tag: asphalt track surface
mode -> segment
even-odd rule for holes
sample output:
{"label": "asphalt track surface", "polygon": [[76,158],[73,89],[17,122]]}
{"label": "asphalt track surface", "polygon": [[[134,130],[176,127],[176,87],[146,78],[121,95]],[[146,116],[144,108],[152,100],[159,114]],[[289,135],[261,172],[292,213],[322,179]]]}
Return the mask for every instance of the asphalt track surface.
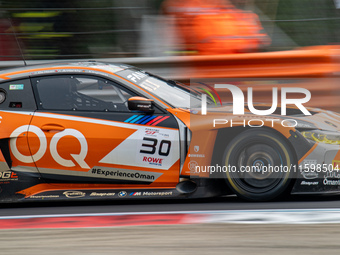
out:
{"label": "asphalt track surface", "polygon": [[[193,254],[197,255],[216,254],[280,254],[339,254],[340,248],[340,223],[326,224],[240,224],[218,223],[198,224],[119,226],[118,227],[90,228],[0,229],[0,255],[38,255],[42,254],[57,255],[61,254],[76,255],[143,254]],[[340,196],[324,197],[304,197],[296,196],[284,201],[261,203],[248,203],[231,196],[229,197],[200,200],[153,200],[143,201],[139,200],[94,202],[38,203],[12,204],[2,205],[0,212],[0,217],[12,216],[41,215],[127,213],[199,211],[259,210],[314,209],[340,209]]]}
{"label": "asphalt track surface", "polygon": [[208,211],[231,210],[251,210],[274,209],[340,209],[340,196],[294,196],[282,201],[257,203],[251,202],[245,202],[234,196],[227,197],[193,200],[172,200],[168,199],[160,200],[119,200],[88,202],[83,201],[49,202],[42,202],[11,204],[5,204],[1,205],[0,213],[0,217],[7,216],[42,215],[75,214],[118,213],[172,212],[183,211]]}

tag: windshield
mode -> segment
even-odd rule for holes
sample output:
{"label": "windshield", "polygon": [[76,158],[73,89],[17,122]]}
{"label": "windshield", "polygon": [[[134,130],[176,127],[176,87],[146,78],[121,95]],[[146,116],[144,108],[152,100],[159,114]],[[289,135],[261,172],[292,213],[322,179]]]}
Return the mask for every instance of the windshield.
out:
{"label": "windshield", "polygon": [[174,81],[168,81],[162,78],[140,70],[131,68],[126,70],[115,73],[127,79],[136,84],[142,88],[146,90],[168,104],[176,108],[185,108],[187,109],[191,107],[195,108],[201,106],[201,93],[187,86]]}

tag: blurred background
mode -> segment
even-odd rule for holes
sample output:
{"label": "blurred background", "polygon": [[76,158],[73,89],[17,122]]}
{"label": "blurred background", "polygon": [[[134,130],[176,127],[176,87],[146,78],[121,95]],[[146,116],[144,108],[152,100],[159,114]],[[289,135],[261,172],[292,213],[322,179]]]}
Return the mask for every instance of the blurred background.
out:
{"label": "blurred background", "polygon": [[[127,0],[123,1],[115,0],[61,0],[57,1],[37,0],[2,0],[0,4],[0,60],[8,60],[21,59],[20,52],[15,42],[14,32],[17,33],[26,60],[42,59],[92,58],[143,57],[154,57],[180,55],[193,55],[202,54],[199,48],[205,48],[210,37],[230,37],[231,32],[219,31],[206,32],[218,24],[229,28],[240,22],[248,22],[248,29],[252,26],[253,32],[245,32],[245,26],[237,28],[238,34],[232,34],[240,40],[242,32],[244,37],[254,36],[261,34],[268,36],[265,42],[259,43],[253,48],[237,50],[230,52],[221,50],[213,52],[217,54],[230,53],[238,53],[254,51],[273,51],[286,50],[303,46],[337,44],[340,40],[340,0],[254,0],[204,1],[190,0],[186,1],[170,0]],[[183,29],[193,32],[189,37],[197,42],[188,42]],[[239,17],[229,18],[227,14],[233,13]],[[207,24],[212,22],[211,27],[203,27],[203,23]],[[195,20],[190,25],[188,20]],[[225,9],[222,15],[221,9]],[[256,15],[251,18],[250,14]],[[259,26],[255,24],[258,20]]]}
{"label": "blurred background", "polygon": [[[0,0],[0,61],[0,68],[24,65],[23,58],[29,64],[68,59],[98,59],[106,61],[132,64],[153,73],[189,84],[191,79],[240,78],[264,78],[266,81],[257,80],[258,85],[254,90],[258,102],[271,102],[271,88],[279,83],[284,87],[282,80],[278,82],[274,78],[287,79],[288,86],[293,86],[292,78],[305,78],[303,86],[312,92],[312,98],[308,106],[340,111],[340,95],[338,87],[340,72],[340,0],[147,0],[61,0],[57,1],[41,0]],[[223,91],[227,100],[230,101],[227,91]],[[268,82],[268,78],[272,78],[272,82]],[[295,86],[302,87],[297,82]],[[247,86],[242,87],[245,91]]]}

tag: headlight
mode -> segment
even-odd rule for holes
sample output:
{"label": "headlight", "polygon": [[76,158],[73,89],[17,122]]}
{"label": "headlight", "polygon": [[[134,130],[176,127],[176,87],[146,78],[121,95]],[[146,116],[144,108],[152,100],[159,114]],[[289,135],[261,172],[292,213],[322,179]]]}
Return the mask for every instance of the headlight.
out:
{"label": "headlight", "polygon": [[339,143],[340,145],[340,133],[336,132],[325,131],[317,130],[313,130],[309,131],[304,131],[300,133],[306,138],[313,141],[321,143],[338,145]]}

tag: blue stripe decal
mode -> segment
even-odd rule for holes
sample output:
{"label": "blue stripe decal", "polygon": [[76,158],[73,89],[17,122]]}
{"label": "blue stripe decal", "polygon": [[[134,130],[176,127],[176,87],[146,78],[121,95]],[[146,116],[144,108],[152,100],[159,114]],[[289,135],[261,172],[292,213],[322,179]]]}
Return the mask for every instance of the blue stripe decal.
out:
{"label": "blue stripe decal", "polygon": [[145,124],[153,119],[157,117],[158,116],[152,116],[150,117],[149,117],[144,121],[139,124]]}
{"label": "blue stripe decal", "polygon": [[150,117],[147,115],[144,116],[144,117],[136,122],[136,124],[139,124],[146,119]]}
{"label": "blue stripe decal", "polygon": [[139,116],[133,120],[131,121],[130,122],[130,123],[134,123],[145,116],[146,115],[141,115]]}
{"label": "blue stripe decal", "polygon": [[125,122],[127,123],[139,115],[133,115],[133,116],[124,121]]}

